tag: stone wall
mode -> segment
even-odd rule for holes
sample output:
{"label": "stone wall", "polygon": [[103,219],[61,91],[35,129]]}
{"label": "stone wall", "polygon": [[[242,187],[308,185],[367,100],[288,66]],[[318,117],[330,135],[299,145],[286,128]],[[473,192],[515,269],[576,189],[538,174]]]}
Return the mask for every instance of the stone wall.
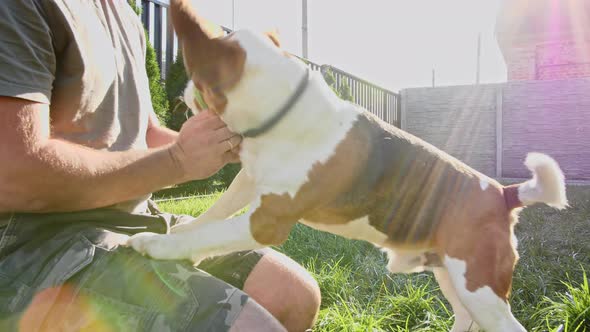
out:
{"label": "stone wall", "polygon": [[570,180],[590,180],[590,78],[547,81],[523,81],[488,85],[406,89],[402,91],[402,128],[446,151],[489,176],[500,178],[527,178],[529,173],[522,163],[527,153],[533,151],[543,152],[555,157]]}

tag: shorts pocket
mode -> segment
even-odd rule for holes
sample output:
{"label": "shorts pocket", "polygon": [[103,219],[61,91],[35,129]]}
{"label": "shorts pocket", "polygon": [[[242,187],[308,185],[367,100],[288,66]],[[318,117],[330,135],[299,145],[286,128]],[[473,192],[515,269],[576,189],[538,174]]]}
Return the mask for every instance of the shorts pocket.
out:
{"label": "shorts pocket", "polygon": [[[75,329],[96,330],[121,331],[137,332],[153,330],[154,322],[161,321],[159,313],[139,305],[135,305],[127,303],[119,299],[104,295],[89,289],[81,289],[76,297],[75,304],[70,306],[63,322],[64,327],[75,327]],[[163,327],[157,331],[172,330]]]}
{"label": "shorts pocket", "polygon": [[3,316],[21,311],[28,302],[32,294],[31,289],[26,285],[1,273],[0,274],[0,315]]}
{"label": "shorts pocket", "polygon": [[4,274],[7,278],[17,280],[37,292],[50,287],[61,285],[75,274],[86,267],[92,262],[96,247],[86,238],[81,233],[59,233],[49,238],[34,238],[14,250],[0,261],[0,273]]}
{"label": "shorts pocket", "polygon": [[50,263],[46,267],[40,274],[42,276],[42,280],[40,280],[38,288],[43,289],[63,284],[75,274],[90,264],[93,260],[96,248],[87,238],[80,234],[76,234],[72,240],[67,244],[63,250],[52,258]]}
{"label": "shorts pocket", "polygon": [[76,277],[81,294],[86,294],[95,311],[115,322],[117,326],[114,330],[127,330],[181,331],[185,330],[195,314],[199,309],[199,303],[187,281],[183,278],[184,272],[175,261],[155,261],[142,256],[131,249],[119,247],[111,251],[107,251],[96,247],[95,262]]}

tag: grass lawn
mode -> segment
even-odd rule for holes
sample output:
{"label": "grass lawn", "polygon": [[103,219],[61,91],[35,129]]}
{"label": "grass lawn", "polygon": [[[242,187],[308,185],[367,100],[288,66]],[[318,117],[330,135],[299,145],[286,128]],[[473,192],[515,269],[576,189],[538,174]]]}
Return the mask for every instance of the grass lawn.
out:
{"label": "grass lawn", "polygon": [[[315,331],[448,331],[452,325],[450,307],[443,298],[431,273],[422,273],[410,275],[392,275],[386,272],[384,255],[370,244],[359,241],[352,241],[333,235],[313,230],[302,225],[297,225],[286,243],[277,249],[285,253],[304,266],[315,276],[322,290],[322,307]],[[567,191],[571,207],[563,212],[542,206],[527,208],[522,214],[516,230],[521,258],[516,270],[511,301],[513,312],[529,331],[590,331],[590,289],[584,270],[590,274],[590,187],[570,186]],[[197,215],[203,212],[217,197],[159,203],[162,209],[170,212]]]}

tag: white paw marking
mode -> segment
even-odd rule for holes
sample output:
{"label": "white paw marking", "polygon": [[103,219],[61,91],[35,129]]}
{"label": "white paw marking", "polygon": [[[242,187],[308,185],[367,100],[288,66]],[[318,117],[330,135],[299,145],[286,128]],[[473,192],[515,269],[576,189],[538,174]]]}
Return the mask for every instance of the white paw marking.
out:
{"label": "white paw marking", "polygon": [[489,187],[489,183],[488,181],[484,179],[480,179],[480,186],[482,190],[483,191],[484,191]]}
{"label": "white paw marking", "polygon": [[527,332],[524,328],[513,316],[510,310],[510,305],[495,294],[491,287],[484,286],[473,291],[467,289],[467,281],[465,277],[466,269],[466,262],[462,260],[453,258],[445,255],[445,264],[458,295],[466,308],[468,308],[474,318],[484,330],[491,332]]}
{"label": "white paw marking", "polygon": [[187,258],[182,256],[182,251],[177,248],[174,243],[168,235],[145,232],[143,233],[135,234],[129,238],[127,245],[131,247],[138,252],[144,255],[147,255],[153,258],[160,259],[178,259]]}

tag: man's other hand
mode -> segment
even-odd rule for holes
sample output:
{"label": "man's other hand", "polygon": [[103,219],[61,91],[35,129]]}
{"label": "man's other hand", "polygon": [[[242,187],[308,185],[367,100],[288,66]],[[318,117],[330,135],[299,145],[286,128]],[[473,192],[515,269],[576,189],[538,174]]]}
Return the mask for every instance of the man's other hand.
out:
{"label": "man's other hand", "polygon": [[180,173],[182,171],[182,176],[186,181],[198,179],[204,179],[211,176],[228,163],[239,162],[239,151],[242,138],[241,136],[230,131],[222,120],[217,115],[210,111],[202,111],[187,120],[182,127],[175,143],[170,146],[169,150],[178,167]]}

